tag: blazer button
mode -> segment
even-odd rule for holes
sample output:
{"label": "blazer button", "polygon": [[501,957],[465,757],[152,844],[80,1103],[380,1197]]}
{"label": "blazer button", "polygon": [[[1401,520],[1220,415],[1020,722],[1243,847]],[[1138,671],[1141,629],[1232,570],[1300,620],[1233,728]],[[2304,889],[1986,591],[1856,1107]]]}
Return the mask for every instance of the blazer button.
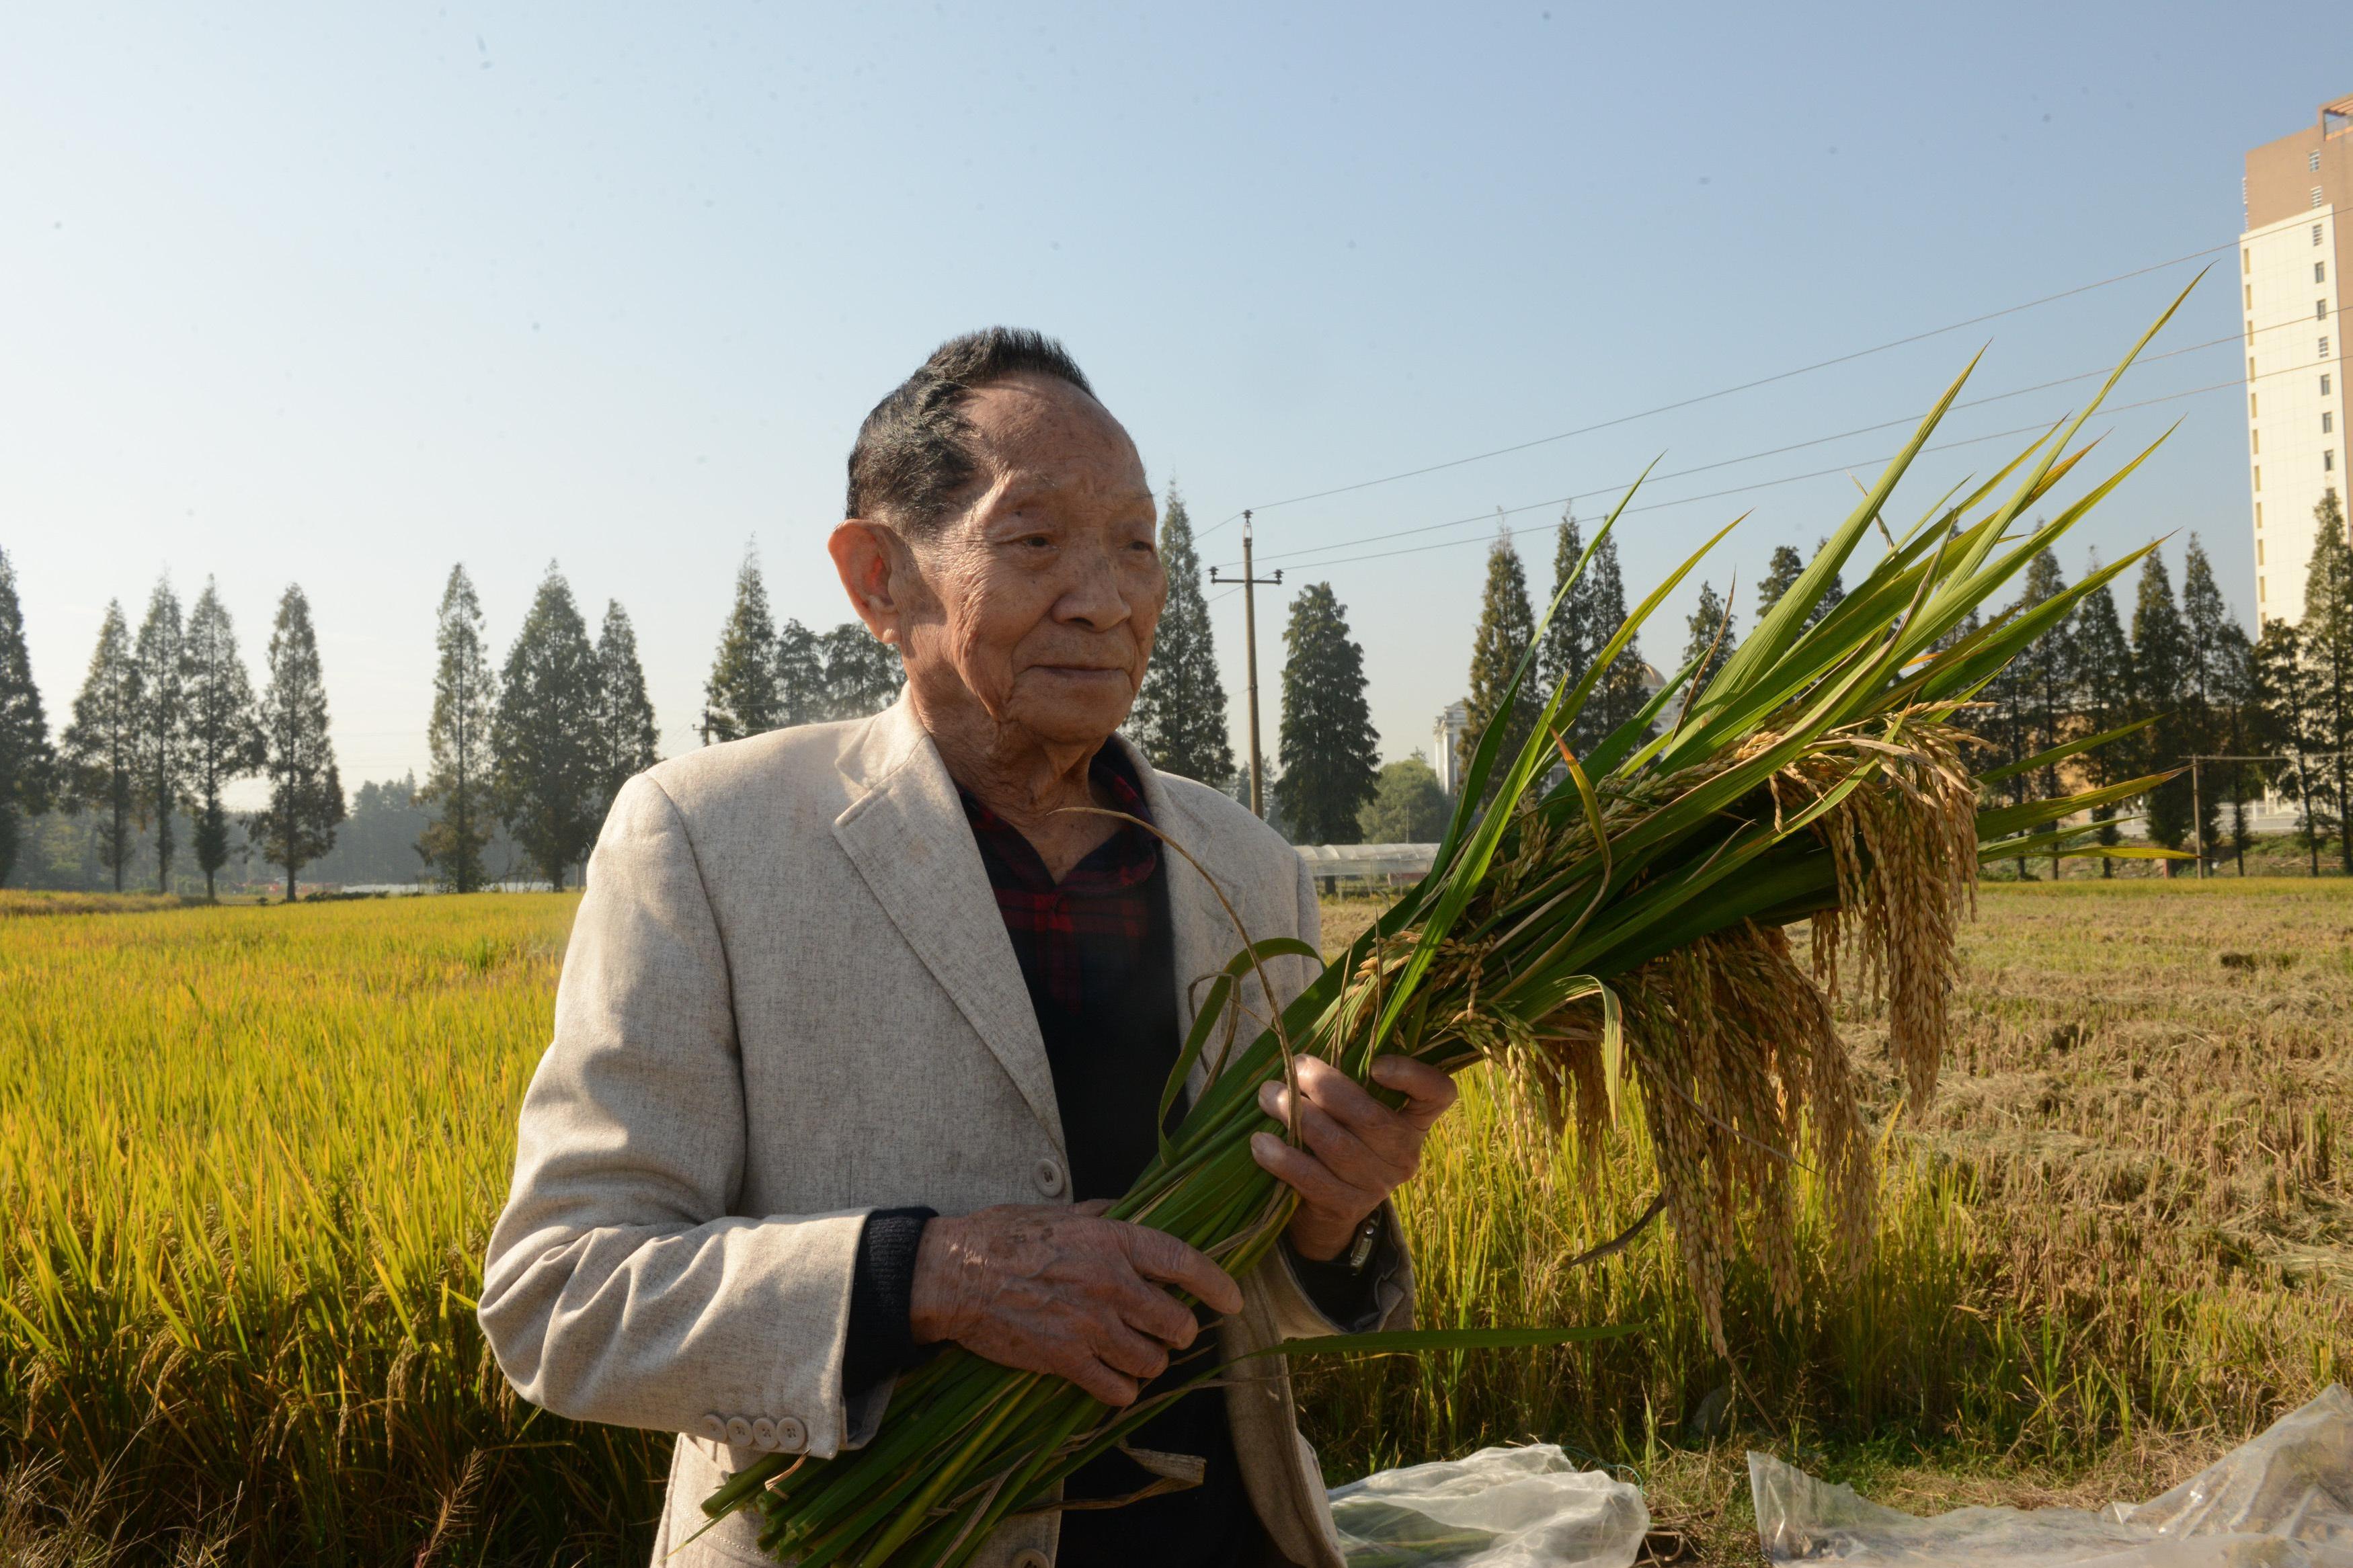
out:
{"label": "blazer button", "polygon": [[754,1419],[752,1426],[753,1445],[763,1451],[774,1451],[776,1446],[777,1424],[765,1417]]}
{"label": "blazer button", "polygon": [[797,1453],[805,1451],[807,1444],[807,1434],[806,1426],[800,1419],[787,1415],[777,1420],[776,1424],[776,1447],[780,1451]]}
{"label": "blazer button", "polygon": [[1033,1184],[1042,1194],[1050,1197],[1060,1195],[1065,1188],[1065,1175],[1061,1166],[1051,1158],[1042,1158],[1037,1162],[1032,1173]]}
{"label": "blazer button", "polygon": [[1035,1549],[1025,1549],[1011,1559],[1010,1568],[1052,1568],[1051,1561],[1045,1552]]}
{"label": "blazer button", "polygon": [[740,1447],[747,1447],[752,1443],[753,1433],[750,1422],[741,1415],[729,1418],[726,1424],[726,1437],[731,1444]]}
{"label": "blazer button", "polygon": [[726,1441],[727,1432],[726,1424],[723,1418],[716,1414],[707,1414],[702,1420],[699,1430],[702,1436],[714,1444]]}

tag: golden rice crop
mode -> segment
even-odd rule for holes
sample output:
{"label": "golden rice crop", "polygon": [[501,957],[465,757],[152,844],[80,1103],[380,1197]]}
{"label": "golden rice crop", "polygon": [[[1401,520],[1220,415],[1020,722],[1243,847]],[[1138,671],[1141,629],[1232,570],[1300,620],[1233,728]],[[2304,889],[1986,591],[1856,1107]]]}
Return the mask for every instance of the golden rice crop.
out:
{"label": "golden rice crop", "polygon": [[496,1371],[472,1320],[481,1248],[511,1171],[514,1110],[549,1030],[553,985],[573,900],[475,898],[0,920],[0,1469],[49,1466],[48,1501],[68,1513],[78,1493],[98,1534],[168,1551],[174,1531],[233,1542],[248,1562],[411,1562],[436,1541],[542,1557],[556,1543],[611,1551],[654,1508],[660,1444],[647,1434],[574,1427],[519,1404]]}

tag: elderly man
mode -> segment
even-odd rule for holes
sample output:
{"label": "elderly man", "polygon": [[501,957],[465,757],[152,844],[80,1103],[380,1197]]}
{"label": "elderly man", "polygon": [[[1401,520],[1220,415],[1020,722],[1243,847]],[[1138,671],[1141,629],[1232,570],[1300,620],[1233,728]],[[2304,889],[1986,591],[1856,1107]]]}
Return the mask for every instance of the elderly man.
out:
{"label": "elderly man", "polygon": [[[1204,871],[1256,937],[1318,934],[1317,901],[1301,862],[1268,827],[1217,790],[1156,772],[1115,733],[1138,691],[1166,592],[1153,500],[1136,449],[1057,343],[1001,328],[951,341],[867,416],[849,458],[849,515],[829,540],[839,577],[864,624],[905,661],[903,697],[873,719],[774,732],[661,763],[620,792],[596,849],[559,987],[554,1039],[524,1100],[512,1194],[491,1238],[479,1316],[502,1368],[523,1397],[569,1417],[680,1432],[653,1560],[681,1566],[763,1561],[744,1515],[696,1539],[702,1499],[764,1451],[831,1457],[877,1431],[897,1372],[948,1342],[1007,1365],[1064,1376],[1114,1406],[1138,1398],[1201,1327],[1168,1291],[1180,1287],[1216,1314],[1220,1351],[1409,1321],[1411,1278],[1386,1205],[1453,1091],[1443,1075],[1398,1057],[1374,1070],[1404,1101],[1393,1111],[1334,1069],[1301,1065],[1303,1149],[1262,1134],[1257,1158],[1300,1197],[1282,1246],[1241,1281],[1166,1234],[1099,1217],[1153,1157],[1158,1098],[1192,1016],[1193,978],[1215,971],[1239,944]],[[1341,1563],[1314,1454],[1299,1437],[1281,1358],[1260,1358],[1229,1387],[1186,1395],[1140,1432],[1133,1447],[1199,1458],[1199,1484],[1123,1506],[1039,1513],[1005,1524],[976,1560],[988,1568]],[[1154,1478],[1117,1453],[1074,1477],[1064,1502],[1127,1499]],[[1279,1005],[1313,977],[1296,957],[1273,964]],[[1166,853],[1152,833],[1107,811],[1149,822],[1193,858]]]}

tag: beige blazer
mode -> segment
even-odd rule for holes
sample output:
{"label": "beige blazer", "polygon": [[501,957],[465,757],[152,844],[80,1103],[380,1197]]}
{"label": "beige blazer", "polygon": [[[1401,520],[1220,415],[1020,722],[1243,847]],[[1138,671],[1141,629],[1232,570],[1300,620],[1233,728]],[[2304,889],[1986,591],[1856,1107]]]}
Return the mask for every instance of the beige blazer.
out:
{"label": "beige blazer", "polygon": [[[628,783],[614,804],[590,863],[558,990],[554,1037],[523,1101],[514,1183],[490,1244],[479,1319],[502,1369],[522,1397],[567,1417],[679,1433],[654,1559],[681,1568],[762,1563],[751,1518],[740,1514],[671,1556],[706,1521],[698,1506],[729,1474],[769,1450],[833,1456],[872,1436],[889,1390],[848,1405],[839,1388],[849,1286],[865,1213],[920,1203],[951,1215],[1003,1203],[1069,1202],[1066,1152],[1050,1071],[1027,990],[953,782],[905,699],[872,719],[778,731],[673,759]],[[1316,941],[1318,907],[1302,861],[1261,822],[1218,791],[1155,771],[1135,759],[1155,822],[1214,875],[1255,939],[1282,934]],[[1261,1357],[1227,1397],[1250,1493],[1275,1546],[1302,1568],[1341,1568],[1316,1457],[1298,1435],[1283,1361]],[[1240,945],[1199,873],[1172,855],[1166,864],[1181,1017],[1192,1019],[1189,978],[1216,971]],[[1245,1281],[1246,1310],[1221,1331],[1230,1352],[1331,1331],[1277,1255]],[[1052,1561],[1060,1521],[1052,1514],[1007,1524],[976,1560],[984,1568],[1037,1568]],[[1387,1328],[1410,1322],[1411,1271],[1401,1260],[1377,1288]],[[1283,1001],[1314,977],[1308,961],[1285,958],[1271,967]]]}

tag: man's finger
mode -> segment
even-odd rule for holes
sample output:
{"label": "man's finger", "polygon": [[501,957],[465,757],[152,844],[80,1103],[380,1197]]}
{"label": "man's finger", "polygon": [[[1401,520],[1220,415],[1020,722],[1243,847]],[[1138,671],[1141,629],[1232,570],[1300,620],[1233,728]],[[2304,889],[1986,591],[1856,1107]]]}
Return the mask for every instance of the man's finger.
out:
{"label": "man's finger", "polygon": [[1257,1163],[1297,1192],[1303,1203],[1312,1208],[1336,1215],[1345,1215],[1356,1208],[1359,1196],[1316,1157],[1289,1145],[1271,1133],[1259,1133],[1252,1138],[1252,1152]]}
{"label": "man's finger", "polygon": [[1120,1323],[1113,1322],[1099,1327],[1095,1356],[1115,1371],[1147,1384],[1166,1370],[1168,1359],[1167,1347]]}
{"label": "man's finger", "polygon": [[1080,1351],[1049,1370],[1064,1377],[1100,1402],[1113,1407],[1124,1407],[1134,1403],[1141,1387],[1134,1379],[1122,1374],[1091,1354]]}
{"label": "man's finger", "polygon": [[1183,1289],[1221,1315],[1240,1311],[1243,1302],[1239,1286],[1214,1260],[1164,1232],[1140,1226],[1122,1226],[1121,1236],[1133,1268],[1145,1278]]}
{"label": "man's finger", "polygon": [[1302,1107],[1299,1127],[1305,1148],[1344,1183],[1363,1192],[1374,1204],[1412,1174],[1419,1140],[1399,1129],[1383,1142],[1396,1148],[1377,1147],[1312,1103]]}
{"label": "man's finger", "polygon": [[1375,1081],[1407,1096],[1406,1101],[1398,1113],[1425,1132],[1459,1099],[1459,1089],[1452,1078],[1436,1068],[1405,1056],[1391,1054],[1377,1058],[1369,1074]]}
{"label": "man's finger", "polygon": [[[1344,1175],[1356,1179],[1379,1180],[1383,1193],[1406,1179],[1415,1166],[1425,1129],[1374,1100],[1344,1076],[1335,1072],[1310,1082],[1303,1073],[1299,1126],[1308,1146],[1332,1158]],[[1261,1088],[1261,1108],[1272,1119],[1287,1121],[1289,1091],[1271,1081]],[[1320,1137],[1310,1129],[1324,1129]]]}
{"label": "man's finger", "polygon": [[1198,1328],[1193,1313],[1163,1290],[1130,1272],[1113,1304],[1113,1310],[1128,1326],[1172,1349],[1182,1349],[1190,1345]]}

